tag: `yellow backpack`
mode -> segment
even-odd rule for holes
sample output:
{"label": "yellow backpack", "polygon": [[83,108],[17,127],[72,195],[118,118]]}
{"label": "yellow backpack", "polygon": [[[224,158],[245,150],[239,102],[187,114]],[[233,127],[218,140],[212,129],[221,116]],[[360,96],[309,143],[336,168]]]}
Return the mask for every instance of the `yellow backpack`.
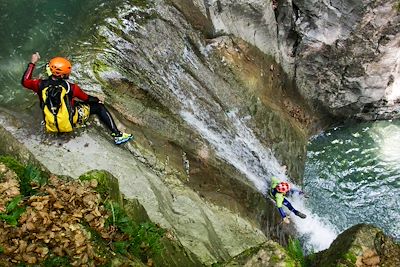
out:
{"label": "yellow backpack", "polygon": [[69,132],[73,131],[73,126],[76,121],[78,117],[78,113],[73,110],[70,104],[70,99],[73,97],[69,82],[63,81],[50,81],[41,91],[42,106],[44,117],[45,124],[47,132],[55,133],[62,132]]}

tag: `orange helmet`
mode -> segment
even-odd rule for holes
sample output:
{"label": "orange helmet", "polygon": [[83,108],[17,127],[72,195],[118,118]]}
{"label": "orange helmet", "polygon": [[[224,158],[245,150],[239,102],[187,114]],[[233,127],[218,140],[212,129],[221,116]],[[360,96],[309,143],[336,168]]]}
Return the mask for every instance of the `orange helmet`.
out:
{"label": "orange helmet", "polygon": [[53,75],[59,77],[64,75],[68,76],[71,72],[71,68],[72,68],[71,64],[67,59],[60,57],[56,57],[52,59],[51,59],[49,63],[49,67],[52,74]]}
{"label": "orange helmet", "polygon": [[290,187],[288,183],[286,182],[281,182],[276,186],[276,190],[281,193],[285,193],[289,191],[290,189]]}

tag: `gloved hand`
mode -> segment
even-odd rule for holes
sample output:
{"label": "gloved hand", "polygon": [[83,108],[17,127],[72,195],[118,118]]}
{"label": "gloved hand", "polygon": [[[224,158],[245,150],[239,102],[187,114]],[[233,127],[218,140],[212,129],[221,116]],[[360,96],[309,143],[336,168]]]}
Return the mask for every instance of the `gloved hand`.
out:
{"label": "gloved hand", "polygon": [[89,103],[99,103],[100,102],[99,98],[98,98],[94,96],[89,96],[88,100],[86,101]]}
{"label": "gloved hand", "polygon": [[289,216],[287,216],[283,218],[283,222],[286,224],[290,224],[290,221]]}

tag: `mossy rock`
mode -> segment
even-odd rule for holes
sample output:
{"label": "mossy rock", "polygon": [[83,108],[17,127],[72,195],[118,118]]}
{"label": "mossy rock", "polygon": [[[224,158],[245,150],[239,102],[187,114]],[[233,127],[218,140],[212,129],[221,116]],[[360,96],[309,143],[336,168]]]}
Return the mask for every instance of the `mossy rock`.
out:
{"label": "mossy rock", "polygon": [[118,204],[123,205],[123,198],[120,192],[118,179],[108,172],[103,170],[93,170],[82,175],[78,178],[82,181],[96,180],[98,183],[96,190],[102,197],[104,199],[108,199],[118,203]]}
{"label": "mossy rock", "polygon": [[181,242],[168,239],[168,237],[162,237],[161,242],[164,248],[161,254],[154,257],[154,261],[156,264],[156,266],[166,266],[164,267],[170,266],[170,267],[174,266],[181,267],[179,266],[192,267],[198,267],[205,266],[194,254],[189,251],[186,251],[184,247],[179,243]]}
{"label": "mossy rock", "polygon": [[125,257],[117,256],[111,260],[111,267],[143,267],[147,266],[137,259],[133,258],[132,259],[128,259]]}
{"label": "mossy rock", "polygon": [[362,224],[358,224],[346,230],[337,237],[328,249],[313,255],[313,259],[309,259],[310,266],[315,267],[319,266],[334,267],[341,266],[345,267],[368,266],[391,266],[400,266],[400,245],[395,243],[391,238],[387,236],[378,228],[372,225]]}
{"label": "mossy rock", "polygon": [[26,147],[22,144],[9,132],[2,126],[0,124],[0,156],[11,156],[20,162],[21,165],[27,165],[28,163],[33,165],[42,171],[48,174],[50,173],[47,168],[44,167],[33,155]]}
{"label": "mossy rock", "polygon": [[127,215],[133,220],[138,223],[142,223],[150,221],[150,219],[145,209],[140,203],[137,199],[124,199],[123,202],[123,206],[126,211]]}
{"label": "mossy rock", "polygon": [[300,266],[294,259],[290,257],[285,249],[277,243],[273,241],[269,241],[260,245],[261,246],[251,248],[247,250],[236,256],[230,260],[224,263],[216,263],[211,266],[215,267],[229,267],[242,266],[265,267],[295,267]]}

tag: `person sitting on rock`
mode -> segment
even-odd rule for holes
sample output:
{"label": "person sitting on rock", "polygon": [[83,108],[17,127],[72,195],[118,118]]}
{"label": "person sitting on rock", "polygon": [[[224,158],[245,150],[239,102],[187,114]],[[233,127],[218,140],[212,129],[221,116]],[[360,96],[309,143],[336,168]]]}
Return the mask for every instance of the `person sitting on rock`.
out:
{"label": "person sitting on rock", "polygon": [[276,177],[272,177],[271,180],[271,187],[269,191],[269,194],[272,199],[275,200],[278,210],[283,220],[286,224],[290,223],[289,217],[285,212],[283,209],[283,205],[285,206],[296,215],[301,218],[306,218],[306,215],[295,209],[287,199],[285,196],[288,196],[295,193],[301,194],[305,194],[301,191],[296,189],[291,189],[289,184],[286,182],[280,182]]}
{"label": "person sitting on rock", "polygon": [[116,145],[118,145],[126,142],[133,138],[132,134],[123,133],[119,131],[111,115],[102,102],[97,97],[88,95],[76,84],[67,81],[72,68],[71,64],[67,59],[60,57],[56,57],[50,60],[46,68],[49,79],[32,79],[32,74],[36,64],[40,58],[39,52],[37,52],[32,55],[30,63],[25,71],[21,82],[24,87],[33,91],[38,94],[41,107],[43,111],[45,125],[47,132],[51,132],[55,133],[62,132],[71,132],[76,126],[84,124],[90,114],[97,114],[100,119],[107,127],[110,131]]}

